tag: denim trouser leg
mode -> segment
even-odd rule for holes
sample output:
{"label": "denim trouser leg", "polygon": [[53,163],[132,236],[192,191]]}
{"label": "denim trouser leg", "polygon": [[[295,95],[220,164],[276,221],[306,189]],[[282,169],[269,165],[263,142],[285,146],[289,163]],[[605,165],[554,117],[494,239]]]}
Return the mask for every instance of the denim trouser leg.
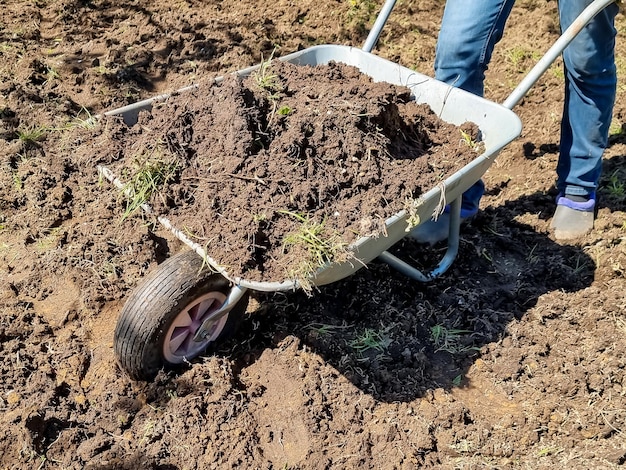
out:
{"label": "denim trouser leg", "polygon": [[[480,96],[483,95],[484,88],[483,84],[486,70],[496,43],[501,39],[505,24],[515,0],[447,0],[437,44],[435,62],[435,78]],[[484,183],[479,181],[463,194],[462,203],[462,217],[466,217],[475,213],[478,209],[480,199],[484,191]]]}
{"label": "denim trouser leg", "polygon": [[[565,96],[563,117],[561,125],[561,135],[559,161],[557,167],[557,187],[561,193],[572,195],[585,196],[592,194],[597,187],[601,172],[603,151],[606,148],[616,90],[617,79],[614,58],[615,31],[614,20],[619,8],[615,4],[611,4],[601,12],[587,25],[564,51],[563,56],[565,67]],[[585,8],[592,0],[560,0],[560,22],[563,32]]]}
{"label": "denim trouser leg", "polygon": [[[566,49],[563,54],[565,66],[565,100],[561,129],[560,152],[557,168],[557,185],[561,193],[585,196],[593,193],[597,187],[602,167],[602,156],[607,143],[616,89],[616,70],[614,59],[615,28],[614,20],[619,8],[612,3],[602,11],[578,35]],[[482,96],[484,75],[490,60],[494,46],[501,39],[504,26],[515,0],[447,0],[435,57],[435,78],[468,91]],[[559,0],[559,10],[561,27],[564,31],[593,0]],[[463,194],[463,208],[466,213],[476,211],[483,192],[482,181]]]}

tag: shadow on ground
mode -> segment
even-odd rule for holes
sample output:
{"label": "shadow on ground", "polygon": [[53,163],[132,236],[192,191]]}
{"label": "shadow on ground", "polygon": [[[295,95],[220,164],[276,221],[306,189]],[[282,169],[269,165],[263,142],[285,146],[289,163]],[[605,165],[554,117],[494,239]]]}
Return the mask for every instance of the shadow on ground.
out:
{"label": "shadow on ground", "polygon": [[[383,402],[411,401],[436,388],[449,388],[467,385],[465,375],[485,346],[504,337],[510,323],[520,320],[537,302],[542,295],[555,291],[574,292],[588,287],[594,278],[595,262],[577,245],[558,245],[547,235],[513,219],[526,211],[547,210],[553,197],[543,194],[533,194],[497,207],[484,209],[463,231],[459,256],[446,274],[433,282],[423,284],[409,279],[383,263],[375,262],[344,280],[322,287],[310,297],[300,292],[255,295],[263,306],[242,327],[239,333],[226,345],[239,370],[256,361],[266,348],[274,348],[288,336],[293,335],[365,393]],[[426,248],[404,240],[391,250],[424,271],[433,267],[445,251],[445,247]]]}

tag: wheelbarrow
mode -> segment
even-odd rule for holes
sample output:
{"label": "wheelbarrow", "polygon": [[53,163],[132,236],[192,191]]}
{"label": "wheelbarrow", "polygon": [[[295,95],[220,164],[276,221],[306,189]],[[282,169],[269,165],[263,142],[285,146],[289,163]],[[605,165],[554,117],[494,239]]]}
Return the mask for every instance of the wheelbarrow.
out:
{"label": "wheelbarrow", "polygon": [[[442,201],[450,201],[450,225],[447,250],[436,267],[425,273],[386,251],[406,236],[409,215],[404,209],[385,221],[386,231],[384,236],[360,238],[349,247],[354,259],[349,262],[328,263],[310,276],[310,285],[319,286],[338,281],[354,273],[375,259],[381,260],[414,280],[424,282],[432,280],[446,272],[458,254],[460,222],[461,195],[480,179],[494,161],[500,150],[520,135],[522,126],[519,118],[512,110],[576,35],[593,17],[615,0],[595,0],[561,36],[501,105],[456,88],[377,56],[371,52],[395,4],[395,0],[386,0],[362,48],[336,45],[319,45],[279,58],[294,64],[315,66],[335,61],[354,66],[374,80],[407,86],[416,102],[426,104],[445,121],[457,125],[473,121],[480,129],[484,146],[483,153],[443,182],[422,195],[416,211],[420,222],[438,216]],[[251,291],[269,292],[288,291],[300,288],[297,280],[282,280],[274,282],[258,282],[232,276],[200,246],[166,218],[154,213],[149,204],[142,204],[144,211],[156,216],[159,223],[190,248],[166,260],[147,276],[130,295],[121,312],[114,334],[114,350],[119,364],[133,379],[144,380],[152,378],[161,368],[180,365],[216,347],[233,333],[245,314]],[[107,112],[104,115],[120,116],[129,127],[137,123],[139,111],[150,110],[155,103],[168,99],[172,95],[164,94]],[[128,191],[127,186],[106,167],[98,166],[99,173],[119,188]],[[242,76],[248,75],[261,68],[261,64],[234,72]],[[191,85],[176,92],[185,93],[195,89]]]}

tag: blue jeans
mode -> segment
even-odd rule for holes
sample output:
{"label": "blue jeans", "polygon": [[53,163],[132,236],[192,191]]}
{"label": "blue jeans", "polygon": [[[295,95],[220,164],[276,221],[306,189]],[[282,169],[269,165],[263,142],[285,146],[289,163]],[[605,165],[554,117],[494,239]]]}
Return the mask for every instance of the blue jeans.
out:
{"label": "blue jeans", "polygon": [[[614,57],[615,35],[614,19],[618,11],[617,5],[611,4],[596,16],[578,35],[563,52],[565,71],[565,99],[561,125],[560,150],[557,168],[557,189],[565,195],[589,196],[595,192],[601,173],[602,155],[606,147],[616,91],[617,78]],[[436,50],[435,65],[435,78],[478,95],[483,96],[485,74],[495,45],[502,37],[504,28],[515,0],[447,0]],[[564,31],[593,0],[559,0],[560,27]],[[463,195],[463,213],[468,214],[476,212],[484,190],[483,182],[479,181]]]}

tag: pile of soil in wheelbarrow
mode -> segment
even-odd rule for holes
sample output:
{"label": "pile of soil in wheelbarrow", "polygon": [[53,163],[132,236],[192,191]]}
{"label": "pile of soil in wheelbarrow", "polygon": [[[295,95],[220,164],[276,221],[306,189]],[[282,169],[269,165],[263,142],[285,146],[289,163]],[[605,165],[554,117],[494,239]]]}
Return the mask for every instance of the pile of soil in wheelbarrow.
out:
{"label": "pile of soil in wheelbarrow", "polygon": [[300,66],[275,60],[263,64],[259,70],[245,77],[230,74],[221,81],[202,84],[194,92],[182,92],[140,114],[138,124],[128,128],[119,117],[108,118],[103,127],[107,143],[102,151],[110,156],[108,166],[137,195],[126,202],[126,215],[132,214],[143,199],[199,245],[232,276],[259,281],[277,281],[305,278],[324,262],[349,259],[348,245],[363,236],[383,236],[385,219],[409,206],[423,194],[478,156],[478,127],[470,122],[460,127],[441,121],[428,106],[414,102],[407,87],[375,82],[354,67],[339,63],[313,66]]}

